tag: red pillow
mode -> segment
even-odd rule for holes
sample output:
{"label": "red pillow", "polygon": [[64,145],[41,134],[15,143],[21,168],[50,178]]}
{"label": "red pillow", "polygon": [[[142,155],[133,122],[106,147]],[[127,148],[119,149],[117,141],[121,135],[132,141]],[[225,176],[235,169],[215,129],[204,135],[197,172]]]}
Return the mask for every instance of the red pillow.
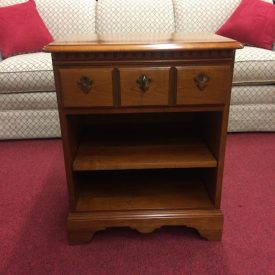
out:
{"label": "red pillow", "polygon": [[223,36],[237,40],[240,42],[267,49],[272,49],[272,45],[275,40],[275,5],[265,2],[258,0],[242,0],[240,4],[237,8],[225,23],[221,27],[216,33]]}
{"label": "red pillow", "polygon": [[6,57],[20,53],[40,51],[44,46],[53,41],[52,37],[41,18],[36,8],[34,0],[29,0],[28,2],[24,3],[0,8],[0,50],[2,53],[3,57]]}

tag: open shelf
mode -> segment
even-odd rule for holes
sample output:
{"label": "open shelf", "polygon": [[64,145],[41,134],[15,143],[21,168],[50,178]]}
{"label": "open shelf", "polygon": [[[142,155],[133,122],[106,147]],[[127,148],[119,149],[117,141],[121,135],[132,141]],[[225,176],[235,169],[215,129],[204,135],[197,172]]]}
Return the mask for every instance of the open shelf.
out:
{"label": "open shelf", "polygon": [[200,178],[198,169],[188,169],[188,172],[183,169],[161,169],[159,170],[151,170],[135,171],[137,170],[122,171],[86,172],[78,173],[79,181],[79,189],[80,191],[76,208],[76,211],[112,211],[135,210],[164,210],[179,209],[183,210],[206,209],[215,209],[209,198],[208,194],[204,185]]}
{"label": "open shelf", "polygon": [[96,131],[92,134],[84,134],[85,138],[80,141],[73,165],[73,171],[104,170],[148,169],[177,168],[209,168],[217,166],[217,161],[204,141],[197,133],[190,131],[184,131],[180,130],[172,132],[167,129],[167,131],[158,131],[158,129],[151,129],[140,131],[138,129],[132,130],[120,131],[115,130],[112,132],[97,133]]}

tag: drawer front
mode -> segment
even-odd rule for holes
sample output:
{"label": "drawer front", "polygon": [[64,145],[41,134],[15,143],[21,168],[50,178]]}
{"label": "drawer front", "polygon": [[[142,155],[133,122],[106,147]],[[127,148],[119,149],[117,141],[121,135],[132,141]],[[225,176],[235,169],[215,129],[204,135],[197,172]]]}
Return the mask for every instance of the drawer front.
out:
{"label": "drawer front", "polygon": [[113,68],[77,68],[63,69],[59,69],[59,73],[61,81],[61,88],[63,100],[64,107],[85,107],[108,106],[113,106],[112,77]]}
{"label": "drawer front", "polygon": [[229,94],[231,83],[231,70],[230,66],[224,65],[217,65],[213,66],[195,66],[177,67],[177,105],[188,104],[224,104]]}
{"label": "drawer front", "polygon": [[161,105],[168,105],[169,85],[169,68],[120,68],[120,76],[121,106],[138,106]]}

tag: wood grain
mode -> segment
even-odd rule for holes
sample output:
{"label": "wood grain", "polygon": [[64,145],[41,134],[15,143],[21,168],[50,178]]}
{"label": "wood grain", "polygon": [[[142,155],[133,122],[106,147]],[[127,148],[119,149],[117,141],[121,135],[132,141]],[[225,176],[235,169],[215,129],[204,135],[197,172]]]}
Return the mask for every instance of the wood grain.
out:
{"label": "wood grain", "polygon": [[[113,91],[112,78],[113,68],[80,68],[74,67],[72,68],[60,68],[59,71],[60,79],[62,87],[61,90],[63,99],[63,103],[64,107],[68,107],[103,106],[113,106]],[[82,77],[88,77],[92,81],[91,90],[90,92],[86,93],[82,91],[78,83],[79,83]]]}
{"label": "wood grain", "polygon": [[[192,104],[224,104],[227,98],[227,94],[231,85],[231,81],[230,74],[231,68],[229,65],[207,66],[199,66],[195,66],[177,67],[177,105]],[[207,82],[206,87],[201,90],[198,88],[195,79],[200,74],[206,75],[209,79]]]}
{"label": "wood grain", "polygon": [[214,209],[213,205],[210,200],[208,194],[204,185],[199,178],[199,173],[189,173],[185,170],[156,170],[113,172],[92,172],[79,176],[80,186],[80,193],[77,206],[76,211],[102,211],[137,210],[148,209],[146,210],[175,209]]}
{"label": "wood grain", "polygon": [[217,166],[217,161],[204,143],[197,139],[184,141],[184,138],[180,139],[177,141],[173,140],[170,144],[168,140],[162,141],[162,144],[153,144],[143,139],[143,143],[139,142],[135,144],[130,144],[122,138],[120,142],[115,144],[111,141],[105,140],[104,145],[93,142],[89,142],[81,143],[78,150],[73,164],[73,168],[75,171],[98,170],[123,170],[127,169],[176,168],[215,167]]}
{"label": "wood grain", "polygon": [[232,49],[243,48],[242,44],[234,40],[213,34],[205,33],[149,33],[116,33],[114,34],[92,34],[68,36],[54,41],[44,48],[44,51],[49,52],[105,52],[128,51],[156,51],[154,50],[167,51],[187,50],[227,49]]}
{"label": "wood grain", "polygon": [[68,214],[68,220],[67,225],[69,233],[69,242],[72,244],[79,244],[87,242],[91,240],[95,231],[103,230],[112,227],[129,227],[143,233],[150,233],[163,226],[177,226],[181,225],[187,227],[191,227],[196,229],[202,237],[208,240],[221,240],[222,236],[223,220],[223,215],[221,211],[217,209],[183,210],[176,210],[172,209],[170,210],[159,210],[119,211],[108,211],[86,212],[76,212]]}
{"label": "wood grain", "polygon": [[[195,228],[205,238],[212,240],[220,240],[222,235],[223,215],[220,209],[224,155],[233,71],[235,49],[243,47],[236,41],[212,34],[197,34],[172,33],[168,34],[119,34],[79,36],[61,39],[45,47],[45,51],[52,52],[59,111],[61,125],[66,172],[69,194],[70,210],[67,220],[69,242],[73,244],[90,241],[96,231],[112,227],[129,227],[143,233],[149,233],[160,227],[180,225]],[[136,80],[139,75],[146,73],[152,80],[147,91],[141,95],[137,89]],[[86,94],[80,91],[78,83],[81,76],[86,76],[93,81],[92,90]],[[206,78],[198,78],[198,74],[206,74],[210,80],[204,88],[199,88]],[[194,82],[195,77],[200,81]]]}
{"label": "wood grain", "polygon": [[[170,68],[165,68],[161,67],[157,68],[151,68],[145,67],[137,68],[128,68],[119,68],[120,74],[121,96],[121,106],[127,106],[168,105],[169,81],[169,72]],[[149,87],[147,91],[142,91],[139,87],[137,80],[142,75],[146,75],[151,81]]]}

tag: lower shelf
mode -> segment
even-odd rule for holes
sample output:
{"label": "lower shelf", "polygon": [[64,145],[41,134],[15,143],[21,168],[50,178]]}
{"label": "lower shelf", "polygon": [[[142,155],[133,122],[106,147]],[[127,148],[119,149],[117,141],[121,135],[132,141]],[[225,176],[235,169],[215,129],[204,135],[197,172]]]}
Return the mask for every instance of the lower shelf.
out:
{"label": "lower shelf", "polygon": [[182,226],[194,228],[198,231],[201,236],[209,240],[220,240],[222,236],[223,220],[223,215],[220,209],[215,208],[208,195],[207,189],[204,184],[200,179],[201,169],[160,169],[150,170],[104,171],[76,172],[76,178],[79,189],[79,194],[76,209],[69,214],[67,222],[69,241],[72,244],[78,244],[87,242],[91,240],[95,232],[114,227],[128,227],[136,230],[142,233],[149,233],[163,226]]}
{"label": "lower shelf", "polygon": [[209,198],[207,191],[203,183],[199,178],[199,174],[197,170],[187,172],[182,169],[153,170],[137,171],[133,170],[127,171],[116,171],[81,173],[78,175],[79,185],[79,196],[76,208],[76,212],[97,211],[105,211],[158,210],[185,209],[214,209],[213,204]]}

